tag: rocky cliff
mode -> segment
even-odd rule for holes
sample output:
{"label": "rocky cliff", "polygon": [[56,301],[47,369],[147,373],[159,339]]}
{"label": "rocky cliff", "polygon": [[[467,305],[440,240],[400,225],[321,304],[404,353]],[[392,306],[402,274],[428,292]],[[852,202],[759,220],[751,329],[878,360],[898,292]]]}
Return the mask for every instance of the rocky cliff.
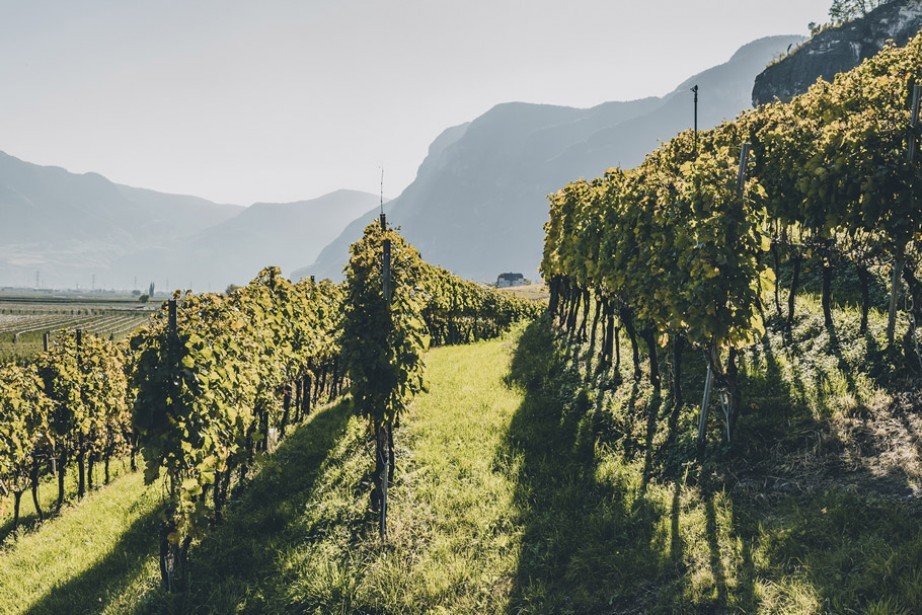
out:
{"label": "rocky cliff", "polygon": [[753,91],[753,104],[757,105],[777,99],[788,101],[794,96],[803,92],[819,78],[831,81],[837,73],[848,71],[866,59],[877,54],[889,39],[903,46],[908,40],[922,29],[922,0],[895,0],[877,8],[864,17],[840,26],[824,30],[796,49],[782,60],[770,66],[756,78]]}

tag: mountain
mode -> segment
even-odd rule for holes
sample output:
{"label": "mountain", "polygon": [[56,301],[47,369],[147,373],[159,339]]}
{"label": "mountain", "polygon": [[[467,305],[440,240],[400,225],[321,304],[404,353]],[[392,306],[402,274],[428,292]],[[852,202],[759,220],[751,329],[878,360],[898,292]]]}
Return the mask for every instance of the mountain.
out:
{"label": "mountain", "polygon": [[335,238],[347,224],[379,203],[379,196],[351,190],[340,190],[315,199],[290,203],[256,203],[232,218],[188,236],[126,256],[114,268],[120,277],[137,276],[141,279],[171,280],[171,285],[200,290],[222,290],[230,283],[243,284],[252,279],[261,268],[270,265],[280,266],[285,273],[304,262],[316,258],[322,248]]}
{"label": "mountain", "polygon": [[[667,96],[626,102],[609,102],[587,109],[520,103],[500,104],[471,122],[447,129],[434,141],[412,184],[397,198],[388,204],[389,222],[402,228],[407,238],[420,249],[424,258],[465,277],[492,282],[500,272],[513,271],[535,278],[540,260],[547,209],[546,195],[579,177],[596,177],[612,166],[635,167],[651,149],[692,124],[692,84],[700,87],[699,127],[709,128],[749,107],[754,78],[771,59],[804,39],[798,36],[782,36],[758,40],[740,49],[728,62],[692,77]],[[363,227],[376,217],[371,210],[348,226],[335,241],[326,247],[312,266],[294,272],[293,277],[310,274],[341,280],[349,245],[360,237]]]}
{"label": "mountain", "polygon": [[830,81],[840,72],[847,72],[865,60],[877,54],[890,39],[898,45],[904,45],[922,29],[922,0],[894,0],[876,8],[865,16],[840,26],[823,30],[782,60],[768,67],[756,77],[752,95],[753,104],[757,105],[777,99],[788,102],[793,96],[804,92],[819,78]]}
{"label": "mountain", "polygon": [[166,194],[118,185],[95,173],[73,174],[61,168],[35,165],[0,152],[0,269],[0,281],[19,284],[34,280],[38,271],[44,285],[90,285],[92,276],[98,274],[99,285],[104,284],[113,263],[129,252],[163,242],[166,238],[189,234],[226,221],[243,210],[240,206],[218,204],[196,197]]}

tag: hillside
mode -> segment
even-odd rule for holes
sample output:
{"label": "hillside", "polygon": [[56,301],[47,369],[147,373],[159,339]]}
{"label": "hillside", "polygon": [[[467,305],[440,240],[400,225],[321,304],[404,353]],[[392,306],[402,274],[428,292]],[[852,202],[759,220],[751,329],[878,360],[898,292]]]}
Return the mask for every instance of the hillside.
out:
{"label": "hillside", "polygon": [[222,290],[229,284],[244,284],[266,265],[280,266],[286,275],[306,260],[311,260],[353,220],[379,203],[380,196],[350,190],[340,190],[314,199],[289,203],[258,203],[244,209],[234,217],[190,235],[166,241],[164,245],[129,254],[112,267],[123,278],[137,275],[141,279],[171,280],[173,285],[200,290]]}
{"label": "hillside", "polygon": [[[690,403],[673,425],[665,418],[671,401],[630,376],[628,364],[610,378],[594,372],[587,346],[570,344],[539,322],[496,341],[429,352],[429,392],[417,399],[399,432],[389,545],[380,545],[366,501],[371,479],[363,425],[346,402],[318,412],[263,463],[222,526],[209,531],[193,553],[193,586],[188,594],[170,597],[157,588],[156,547],[150,531],[159,515],[153,488],[144,488],[136,474],[127,475],[40,528],[8,541],[0,556],[0,611],[13,613],[96,612],[114,613],[417,612],[439,609],[449,612],[916,612],[922,607],[919,452],[911,439],[920,426],[898,391],[869,374],[877,359],[858,333],[854,311],[837,308],[835,322],[844,357],[831,356],[817,299],[810,298],[792,334],[796,347],[774,330],[746,361],[746,411],[736,447],[714,446],[700,465],[683,463],[693,445],[696,410]],[[881,341],[885,316],[873,312],[869,340]],[[701,369],[685,375],[690,397],[700,396]],[[714,416],[709,428],[717,441],[723,420]]]}
{"label": "hillside", "polygon": [[36,271],[41,271],[41,279],[45,285],[90,286],[92,275],[96,275],[98,284],[129,286],[131,278],[114,279],[109,273],[112,265],[129,252],[161,243],[167,238],[184,237],[228,220],[243,210],[240,206],[216,204],[196,197],[166,194],[118,185],[95,173],[74,174],[60,168],[35,165],[0,152],[0,243],[0,280],[18,284],[34,281]]}
{"label": "hillside", "polygon": [[[546,195],[575,177],[595,177],[614,164],[629,167],[637,165],[654,146],[692,124],[692,99],[688,90],[695,82],[701,87],[700,126],[705,129],[735,116],[749,105],[753,79],[773,57],[802,40],[798,37],[772,37],[751,43],[738,51],[727,63],[690,78],[665,97],[603,104],[588,110],[521,103],[501,104],[468,124],[448,129],[433,143],[415,181],[389,205],[389,217],[421,251],[425,259],[469,278],[492,282],[500,271],[522,272],[527,277],[536,278],[547,211]],[[371,211],[347,227],[340,237],[325,248],[313,265],[295,272],[298,277],[309,273],[340,280],[348,248],[375,215]]]}
{"label": "hillside", "polygon": [[875,9],[865,16],[840,26],[827,28],[796,49],[781,61],[770,66],[756,78],[752,94],[753,105],[759,105],[777,99],[787,102],[795,95],[803,93],[820,78],[830,82],[836,74],[851,70],[864,60],[876,55],[890,39],[901,46],[922,29],[922,0],[893,0]]}

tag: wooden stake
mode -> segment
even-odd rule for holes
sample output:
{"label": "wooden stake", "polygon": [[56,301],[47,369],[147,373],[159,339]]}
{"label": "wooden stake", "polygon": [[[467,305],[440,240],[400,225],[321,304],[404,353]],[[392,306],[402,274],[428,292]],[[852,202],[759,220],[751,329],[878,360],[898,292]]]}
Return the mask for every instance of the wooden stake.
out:
{"label": "wooden stake", "polygon": [[175,299],[168,299],[168,330],[171,335],[175,335],[177,332],[177,303]]}
{"label": "wooden stake", "polygon": [[[714,376],[712,365],[720,359],[713,346],[708,350],[709,354],[704,392],[699,418],[697,441],[699,452],[703,450],[705,441],[708,412]],[[741,201],[744,195],[748,161],[752,144],[744,142],[741,147],[737,187],[737,194]],[[728,435],[729,433],[729,414],[727,414],[728,424]]]}
{"label": "wooden stake", "polygon": [[386,302],[390,307],[391,297],[390,279],[391,277],[391,243],[389,239],[385,239],[383,243],[382,283],[383,293]]}
{"label": "wooden stake", "polygon": [[[888,345],[892,346],[894,342],[896,315],[900,292],[900,277],[903,266],[902,246],[899,246],[899,254],[895,254],[891,274],[891,288],[887,330]],[[915,160],[915,155],[918,139],[917,135],[920,118],[920,101],[922,101],[922,85],[918,84],[914,86],[907,149],[907,160],[911,165]],[[910,198],[914,198],[911,193]]]}

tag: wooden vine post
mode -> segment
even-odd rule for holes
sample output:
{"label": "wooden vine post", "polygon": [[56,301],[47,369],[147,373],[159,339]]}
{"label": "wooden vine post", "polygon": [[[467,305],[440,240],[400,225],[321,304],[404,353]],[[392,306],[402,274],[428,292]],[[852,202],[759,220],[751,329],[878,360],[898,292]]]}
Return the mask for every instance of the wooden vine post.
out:
{"label": "wooden vine post", "polygon": [[[390,421],[385,418],[379,425],[376,435],[376,446],[377,464],[379,472],[377,479],[379,486],[379,533],[382,540],[386,537],[387,497],[388,485],[390,474],[390,463],[392,438]],[[390,239],[384,239],[382,246],[382,285],[383,297],[388,310],[383,326],[390,327],[391,291],[391,243]],[[380,216],[381,231],[386,231],[386,218],[383,210]]]}
{"label": "wooden vine post", "polygon": [[[86,492],[86,452],[85,437],[82,430],[78,430],[77,445],[78,481],[78,499],[84,499]],[[81,350],[83,339],[83,330],[78,328],[75,333],[75,352],[77,375],[78,379],[82,379],[82,369]]]}
{"label": "wooden vine post", "polygon": [[[168,509],[164,519],[161,523],[159,541],[159,552],[161,579],[164,588],[168,591],[173,592],[177,590],[176,574],[181,565],[177,560],[181,553],[179,547],[170,543],[170,536],[175,530],[175,523],[172,510]],[[178,336],[177,315],[177,303],[175,298],[170,298],[168,303],[167,344],[168,352],[167,356],[171,366],[175,366],[176,341]],[[174,492],[176,488],[175,479],[169,475],[170,507],[175,506]]]}
{"label": "wooden vine post", "polygon": [[[705,384],[699,419],[697,438],[697,446],[699,453],[703,451],[705,443],[707,419],[714,378],[714,366],[718,365],[720,360],[719,351],[713,342],[707,350],[707,368]],[[743,143],[741,149],[737,185],[737,195],[743,207],[742,201],[744,194],[749,155],[751,147],[751,143]],[[730,403],[722,403],[727,421],[727,437],[729,443],[731,435],[731,414],[733,410]],[[731,360],[735,359],[731,353]]]}
{"label": "wooden vine post", "polygon": [[[896,315],[900,291],[900,278],[904,264],[903,246],[900,245],[894,259],[891,274],[891,288],[887,330],[888,343],[892,346],[894,342]],[[915,84],[913,91],[910,126],[907,142],[907,160],[911,166],[915,161],[916,152],[918,141],[918,132],[920,120],[920,102],[922,102],[922,84]],[[914,195],[912,191],[910,198],[914,200]]]}

